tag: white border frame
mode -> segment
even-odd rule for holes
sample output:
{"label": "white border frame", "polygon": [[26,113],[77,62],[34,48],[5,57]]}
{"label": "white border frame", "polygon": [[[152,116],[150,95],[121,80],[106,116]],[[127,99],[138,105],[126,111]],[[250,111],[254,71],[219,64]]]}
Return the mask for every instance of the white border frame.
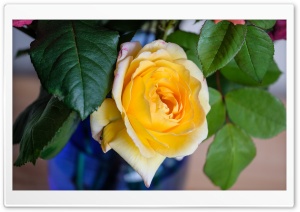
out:
{"label": "white border frame", "polygon": [[[222,207],[235,206],[240,207],[244,206],[261,207],[292,207],[294,203],[294,6],[289,4],[195,4],[108,4],[7,4],[4,8],[4,93],[4,118],[5,122],[4,131],[4,205],[8,207],[96,207],[139,207],[143,206],[152,207]],[[286,191],[18,191],[12,190],[12,147],[11,143],[12,139],[12,37],[12,20],[23,19],[150,19],[155,19],[269,19],[287,19],[287,25],[287,147],[287,178]]]}

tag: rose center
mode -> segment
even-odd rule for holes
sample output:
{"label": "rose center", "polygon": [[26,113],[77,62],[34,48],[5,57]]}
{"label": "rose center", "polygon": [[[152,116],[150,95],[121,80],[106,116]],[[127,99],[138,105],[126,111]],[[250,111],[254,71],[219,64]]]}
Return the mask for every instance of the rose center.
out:
{"label": "rose center", "polygon": [[158,109],[162,110],[170,119],[176,119],[178,118],[179,108],[178,100],[176,98],[173,91],[171,89],[164,87],[158,87],[156,90],[156,94],[157,94],[160,100],[160,104],[158,105]]}

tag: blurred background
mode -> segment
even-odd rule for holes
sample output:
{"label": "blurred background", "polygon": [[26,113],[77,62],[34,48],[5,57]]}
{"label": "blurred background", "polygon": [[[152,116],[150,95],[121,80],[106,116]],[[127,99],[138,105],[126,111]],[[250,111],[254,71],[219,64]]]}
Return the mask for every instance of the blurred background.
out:
{"label": "blurred background", "polygon": [[[286,190],[286,133],[285,131],[271,139],[253,139],[255,143],[257,151],[256,157],[246,169],[242,172],[237,181],[231,190]],[[40,83],[35,71],[31,63],[28,55],[16,57],[18,50],[28,49],[30,44],[34,40],[17,29],[13,29],[13,119],[15,120],[22,111],[37,98],[39,91]],[[218,190],[219,188],[213,185],[203,172],[204,163],[208,147],[212,141],[212,137],[210,139],[200,144],[195,153],[190,156],[184,169],[185,175],[183,182],[183,189],[190,190]],[[31,163],[21,167],[13,167],[13,190],[45,190],[49,189],[48,180],[48,165],[47,161],[39,159],[34,167]],[[285,105],[286,101],[286,40],[279,40],[275,42],[275,59],[279,68],[283,72],[278,81],[269,88],[269,91],[282,100]],[[194,21],[186,20],[179,26],[183,30],[198,33],[203,23],[201,22],[194,24]],[[19,152],[19,145],[13,145],[13,161],[15,161]]]}

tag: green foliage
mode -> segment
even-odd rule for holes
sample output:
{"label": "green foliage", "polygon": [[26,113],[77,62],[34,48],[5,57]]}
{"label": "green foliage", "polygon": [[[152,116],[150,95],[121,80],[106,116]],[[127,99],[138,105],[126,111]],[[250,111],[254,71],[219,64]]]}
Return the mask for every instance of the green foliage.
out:
{"label": "green foliage", "polygon": [[190,49],[186,51],[187,57],[188,59],[192,61],[197,65],[200,70],[202,70],[202,66],[198,58],[197,51],[198,50],[192,50]]}
{"label": "green foliage", "polygon": [[226,105],[230,119],[239,126],[252,136],[262,138],[270,138],[276,135],[282,131],[286,129],[286,115],[285,108],[282,102],[273,96],[268,92],[260,89],[254,88],[244,88],[240,89],[234,90],[226,94],[225,99]]}
{"label": "green foliage", "polygon": [[238,65],[236,64],[235,60],[233,60],[220,70],[222,74],[226,79],[236,83],[248,86],[267,86],[272,84],[277,81],[281,74],[281,72],[278,67],[274,60],[271,61],[268,68],[266,73],[261,82],[262,83],[258,82],[251,77],[240,69]]}
{"label": "green foliage", "polygon": [[[148,30],[152,32],[156,26],[155,38],[164,38],[168,42],[176,43],[184,49],[188,59],[194,62],[204,74],[209,87],[209,102],[211,109],[207,115],[208,131],[208,137],[216,134],[213,141],[208,150],[204,171],[213,183],[223,189],[228,189],[234,184],[242,170],[252,161],[256,153],[255,146],[250,136],[262,138],[271,138],[286,129],[286,113],[285,106],[265,89],[279,78],[281,73],[273,59],[274,51],[274,45],[266,31],[271,29],[275,25],[276,20],[247,20],[247,25],[235,24],[225,20],[216,24],[212,21],[206,21],[203,26],[199,35],[192,33],[178,30],[178,20],[149,21],[145,20],[88,20],[74,21],[70,20],[60,21],[43,21],[39,20],[27,27],[18,28],[35,39],[31,46],[29,53],[32,61],[42,85],[48,91],[41,90],[40,96],[18,117],[13,126],[13,144],[20,144],[20,154],[14,165],[20,166],[28,162],[35,163],[38,157],[49,159],[59,153],[71,136],[81,119],[85,119],[100,105],[110,92],[113,79],[113,71],[116,65],[117,53],[122,43],[130,41],[138,30]],[[19,51],[17,56],[28,53],[27,49]]]}
{"label": "green foliage", "polygon": [[215,185],[219,186],[222,189],[228,189],[234,184],[242,170],[252,161],[256,154],[256,149],[254,144],[249,136],[244,132],[235,126],[231,124],[227,124],[217,133],[214,139],[209,148],[204,168],[205,173]]}
{"label": "green foliage", "polygon": [[[51,97],[51,99],[47,101],[47,97],[35,102],[37,103],[32,106],[32,113],[28,117],[25,123],[22,123],[26,126],[23,130],[22,137],[20,143],[20,153],[15,163],[16,166],[21,166],[28,162],[35,164],[36,160],[40,155],[40,154],[45,147],[46,149],[43,155],[47,158],[54,155],[59,152],[64,145],[60,143],[60,142],[65,144],[71,136],[79,122],[79,117],[76,112],[73,111],[68,108],[60,101],[57,98]],[[54,143],[59,145],[52,146]],[[49,145],[53,147],[46,147]]]}
{"label": "green foliage", "polygon": [[219,69],[223,67],[232,60],[239,51],[244,43],[247,31],[247,27],[244,25],[234,25],[227,21],[222,21],[217,24],[211,21],[206,21],[201,31],[200,35],[197,49],[199,58],[205,77],[209,76]]}
{"label": "green foliage", "polygon": [[[216,72],[212,75],[205,80],[207,80],[207,84],[211,87],[218,90],[220,89],[223,95],[224,95],[232,90],[240,88],[243,88],[244,86],[240,84],[234,82],[227,79],[221,74],[219,74],[219,70],[218,72]],[[220,88],[218,88],[217,81],[219,81]]]}
{"label": "green foliage", "polygon": [[104,25],[105,27],[112,30],[117,31],[121,34],[125,33],[126,32],[136,31],[141,28],[141,26],[147,21],[145,20],[110,20],[105,24]]}
{"label": "green foliage", "polygon": [[85,21],[38,21],[37,39],[31,44],[31,49],[30,54],[32,62],[37,72],[41,82],[48,92],[58,97],[70,108],[78,112],[83,120],[101,104],[111,88],[113,76],[113,69],[116,61],[117,53],[118,33],[98,27],[98,24],[92,27],[93,21],[89,24]]}
{"label": "green foliage", "polygon": [[179,45],[186,50],[192,49],[190,50],[196,50],[197,48],[197,44],[199,37],[198,35],[194,33],[177,30],[168,36],[166,41],[169,42],[175,43]]}
{"label": "green foliage", "polygon": [[274,54],[274,46],[272,41],[268,34],[264,31],[254,26],[248,26],[246,40],[241,49],[235,57],[235,60],[240,69],[246,73],[254,79],[259,82],[261,82],[263,78],[266,73]]}
{"label": "green foliage", "polygon": [[211,107],[211,108],[207,116],[208,130],[208,134],[207,138],[208,138],[217,132],[223,125],[225,121],[226,116],[226,112],[224,103],[222,99],[222,96],[218,91],[214,89],[209,87],[209,103]]}
{"label": "green foliage", "polygon": [[27,48],[25,49],[18,50],[15,57],[17,58],[23,56],[28,55],[29,54],[29,50],[31,50]]}
{"label": "green foliage", "polygon": [[51,95],[50,95],[41,88],[40,91],[39,97],[31,104],[18,116],[13,125],[13,144],[19,144],[23,136],[26,125],[33,117],[37,116],[37,114],[41,114],[49,101],[51,99]]}
{"label": "green foliage", "polygon": [[249,22],[258,27],[264,29],[269,29],[273,27],[275,25],[276,21],[277,20],[249,20]]}
{"label": "green foliage", "polygon": [[185,51],[187,55],[187,58],[192,61],[198,66],[201,71],[202,69],[202,67],[200,62],[198,58],[197,48],[197,44],[199,37],[197,34],[183,31],[177,30],[168,36],[166,41],[169,42],[175,43],[182,47]]}

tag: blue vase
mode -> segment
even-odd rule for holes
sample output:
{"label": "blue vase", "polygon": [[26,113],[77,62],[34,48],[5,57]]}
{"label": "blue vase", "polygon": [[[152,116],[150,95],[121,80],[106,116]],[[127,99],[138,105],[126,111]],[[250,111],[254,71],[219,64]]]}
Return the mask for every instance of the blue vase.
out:
{"label": "blue vase", "polygon": [[182,189],[185,177],[188,157],[186,157],[180,161],[168,158],[164,161],[157,171],[152,181],[150,188],[146,188],[141,178],[115,151],[111,150],[106,153],[103,153],[99,143],[92,138],[91,134],[89,118],[80,123],[78,127],[67,144],[59,154],[54,158],[48,161],[48,179],[50,189],[55,190],[175,190]]}

